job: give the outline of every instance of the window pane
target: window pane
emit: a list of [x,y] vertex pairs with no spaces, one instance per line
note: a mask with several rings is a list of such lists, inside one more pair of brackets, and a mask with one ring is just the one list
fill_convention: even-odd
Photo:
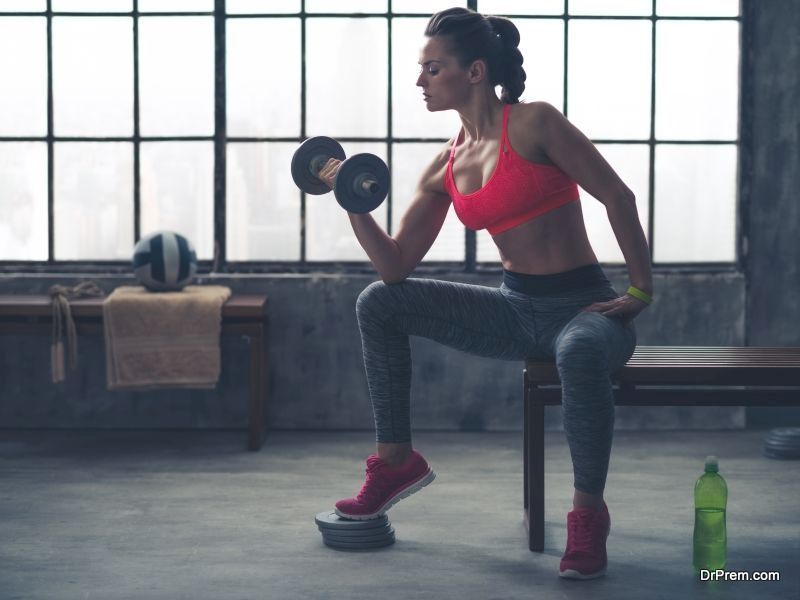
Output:
[[519,47],[524,59],[523,66],[526,72],[525,89],[522,96],[523,101],[546,101],[563,111],[564,43],[564,21],[555,19],[518,19],[514,22],[520,32],[521,39]]
[[652,15],[652,0],[570,0],[569,7],[569,13],[575,15],[594,15],[617,16],[631,16]]
[[387,0],[370,0],[366,2],[363,0],[336,0],[334,3],[329,0],[306,0],[305,6],[306,12],[313,13],[367,13],[386,12],[388,9]]
[[589,137],[612,139],[648,139],[650,130],[651,26],[650,21],[580,20],[571,22],[569,30],[569,119]]
[[138,10],[141,12],[212,12],[214,9],[214,0],[138,0]]
[[736,204],[736,167],[737,149],[735,145],[696,146],[676,145],[658,145],[656,149],[654,247],[654,261],[659,262],[726,262],[735,260]]
[[133,149],[131,143],[71,143],[64,142],[54,145],[54,227],[55,259],[60,260],[131,260],[134,243],[133,236]]
[[476,262],[486,264],[501,265],[498,249],[493,240],[492,236],[485,230],[481,230],[476,233]]
[[420,13],[428,15],[453,7],[458,6],[466,7],[468,3],[464,0],[393,0],[392,5],[392,13]]
[[[347,212],[337,202],[332,191],[323,195],[306,195],[306,235],[307,261],[369,261],[368,257],[358,242],[352,229]],[[375,154],[386,162],[386,145],[382,143],[343,143],[342,145],[347,156],[363,152]],[[387,204],[386,200],[382,205],[370,213],[377,223],[385,229],[387,218]],[[290,161],[286,163],[288,172]]]
[[739,26],[737,21],[698,22],[689,21],[659,21],[657,25],[656,80],[656,137],[661,139],[684,140],[698,140],[709,139],[732,140],[737,139],[738,109]]
[[485,14],[495,14],[499,15],[506,14],[533,15],[556,15],[564,13],[564,0],[478,0],[478,11]]
[[423,100],[421,88],[416,86],[416,81],[419,75],[419,58],[422,47],[425,43],[424,31],[428,18],[398,18],[393,20],[392,41],[392,58],[393,64],[392,81],[393,103],[392,115],[393,123],[393,135],[397,137],[405,137],[448,138],[455,135],[462,125],[456,111],[446,111],[433,113],[428,111]]
[[300,13],[300,0],[226,0],[226,10],[228,14],[265,13],[279,13],[283,14],[290,13]]
[[55,12],[125,12],[132,11],[133,8],[131,0],[52,0],[52,10]]
[[[309,135],[318,135],[358,137],[383,137],[387,135],[387,99],[388,93],[387,20],[382,18],[349,19],[345,18],[314,18],[307,21],[307,131]],[[416,63],[416,54],[411,59]]]
[[263,260],[300,260],[300,193],[291,178],[288,167],[298,144],[274,143],[230,143],[227,147],[227,259],[234,261]]
[[116,17],[77,17],[57,18],[53,18],[53,48],[54,132],[61,136],[129,136],[133,134],[133,60],[132,19]]
[[657,0],[656,7],[656,14],[662,16],[739,16],[739,0]]
[[[300,73],[301,44],[299,19],[254,19],[228,19],[227,26],[226,70],[227,84],[227,132],[229,136],[268,137],[300,135],[301,106]],[[271,61],[269,70],[264,68],[264,57],[281,56],[281,60]],[[281,93],[276,95],[276,82],[280,82]]]
[[47,62],[46,19],[38,17],[3,17],[0,21],[0,81],[15,83],[11,85],[5,85],[0,96],[0,136],[45,136],[47,132]]
[[171,230],[186,236],[195,247],[198,259],[213,259],[214,220],[213,203],[213,144],[209,142],[153,142],[141,144],[140,156],[141,162],[141,236],[160,230]]
[[[415,189],[423,170],[433,159],[441,148],[443,144],[429,143],[402,143],[393,145],[392,199],[393,203],[392,220],[394,234],[398,230],[401,219],[413,199]],[[423,259],[423,262],[436,261],[463,261],[465,257],[465,230],[451,206],[441,231],[428,253]]]
[[0,13],[5,12],[44,12],[46,9],[46,0],[0,0]]
[[47,145],[41,142],[0,143],[0,214],[4,215],[0,221],[0,260],[47,260],[48,250]]
[[[649,214],[648,198],[649,194],[649,147],[644,144],[597,144],[597,149],[623,181],[635,194],[637,210],[642,228],[647,237]],[[581,187],[580,192],[585,225],[590,242],[600,263],[624,263],[624,258],[610,224],[605,206]]]
[[140,99],[140,129],[143,136],[212,135],[214,131],[214,40],[213,17],[145,17],[140,19],[139,31]]

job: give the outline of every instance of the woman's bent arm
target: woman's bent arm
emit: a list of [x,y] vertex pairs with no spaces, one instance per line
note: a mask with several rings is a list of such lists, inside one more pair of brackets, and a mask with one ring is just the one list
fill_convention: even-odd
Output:
[[380,276],[387,283],[395,279],[400,271],[401,259],[401,253],[400,248],[396,241],[383,230],[369,213],[365,214],[348,213],[352,227],[357,239]]
[[449,151],[449,146],[439,154],[427,167],[420,178],[413,200],[401,219],[397,232],[394,237],[389,236],[377,223],[371,215],[348,213],[356,237],[383,281],[387,283],[398,283],[410,275],[431,247],[442,227],[450,205],[450,197],[444,192],[443,177]]

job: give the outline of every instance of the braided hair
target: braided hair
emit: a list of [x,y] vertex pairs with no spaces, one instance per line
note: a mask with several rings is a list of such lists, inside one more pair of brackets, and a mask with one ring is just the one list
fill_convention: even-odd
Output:
[[520,37],[519,31],[512,21],[504,17],[486,16],[466,8],[456,7],[433,14],[425,30],[426,37],[447,36],[451,50],[457,57],[462,68],[468,67],[473,61],[481,58],[487,61],[490,85],[502,87],[501,100],[509,104],[517,103],[525,88],[526,73],[522,67],[523,57],[518,48]]

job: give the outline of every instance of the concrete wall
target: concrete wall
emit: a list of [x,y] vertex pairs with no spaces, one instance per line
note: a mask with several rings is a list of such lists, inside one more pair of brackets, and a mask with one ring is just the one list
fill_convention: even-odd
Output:
[[[742,190],[742,224],[748,250],[743,272],[720,274],[655,273],[656,303],[636,320],[640,344],[757,345],[800,345],[800,252],[798,247],[800,171],[800,5],[792,0],[745,3],[752,11],[753,47],[743,55],[751,64],[751,83],[745,91],[744,118],[753,120],[749,188]],[[231,286],[237,292],[267,292],[271,299],[271,426],[280,429],[371,429],[373,425],[354,310],[355,298],[373,278],[363,276],[287,275],[283,276],[212,278],[205,281]],[[246,416],[247,349],[241,340],[223,338],[223,369],[218,390],[138,393],[106,392],[101,339],[80,339],[81,367],[58,386],[49,381],[49,340],[6,337],[0,343],[0,427],[152,427],[211,428],[244,427]],[[521,364],[472,357],[420,339],[412,339],[415,368],[412,392],[414,429],[504,430],[521,428]],[[619,408],[617,414],[617,428],[742,427],[745,423],[744,409]],[[0,292],[43,293],[55,282],[74,286],[78,278],[10,275],[0,277]],[[797,409],[750,410],[750,422],[764,424],[800,423]],[[499,275],[452,276],[444,279],[497,286]],[[560,427],[560,408],[551,407],[547,415],[549,428]],[[626,289],[624,273],[607,270],[617,290]],[[132,283],[129,278],[100,279],[104,289]]]
[[[800,4],[794,0],[780,0],[775,2],[758,2],[753,27],[754,52],[748,57],[752,65],[752,83],[751,87],[753,151],[751,188],[743,191],[748,203],[745,208],[748,248],[746,266],[747,290],[746,313],[746,334],[749,345],[800,346],[800,177]],[[761,425],[800,425],[800,408],[752,408],[747,410],[749,423]]]

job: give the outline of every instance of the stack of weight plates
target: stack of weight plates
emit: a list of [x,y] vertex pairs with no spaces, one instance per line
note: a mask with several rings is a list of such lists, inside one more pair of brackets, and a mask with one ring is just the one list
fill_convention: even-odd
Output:
[[379,518],[367,520],[350,520],[339,517],[333,510],[322,512],[316,515],[315,521],[322,534],[324,544],[333,548],[345,550],[369,550],[390,545],[395,542],[395,532],[385,514]]
[[764,440],[764,455],[770,458],[789,459],[795,459],[800,458],[800,428],[778,428],[770,431]]

